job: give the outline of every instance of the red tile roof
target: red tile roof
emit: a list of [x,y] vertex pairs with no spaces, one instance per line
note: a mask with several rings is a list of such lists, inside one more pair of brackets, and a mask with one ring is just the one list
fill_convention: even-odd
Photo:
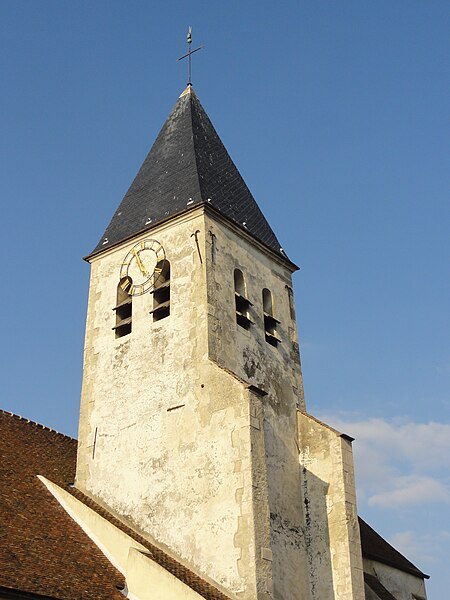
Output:
[[69,516],[38,479],[37,474],[42,475],[63,486],[73,482],[75,468],[77,441],[22,418],[0,410],[0,528],[2,539],[0,543],[0,587],[56,598],[60,600],[98,600],[102,598],[110,600],[123,600],[123,596],[115,586],[124,587],[124,578],[110,563],[91,540]]

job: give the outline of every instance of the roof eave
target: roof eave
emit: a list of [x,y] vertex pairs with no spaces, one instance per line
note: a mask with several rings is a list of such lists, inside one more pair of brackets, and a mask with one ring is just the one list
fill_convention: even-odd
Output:
[[246,229],[247,228],[228,217],[212,205],[205,202],[204,204],[205,208],[205,212],[210,212],[226,222],[226,223],[231,225],[250,238],[258,245],[271,254],[271,256],[282,262],[284,264],[293,272],[301,269],[285,255],[277,252],[272,248],[263,242],[256,236]]
[[415,576],[424,579],[429,579],[431,576],[424,573],[418,569],[413,568],[409,568],[405,566],[400,566],[394,562],[379,556],[363,551],[363,558],[364,558],[378,562]]
[[292,273],[300,269],[300,268],[286,256],[277,252],[260,240],[243,226],[239,224],[225,215],[213,206],[205,201],[201,201],[191,205],[184,210],[179,212],[153,224],[143,228],[129,236],[125,237],[106,247],[98,249],[83,257],[86,262],[91,262],[92,259],[97,257],[101,254],[114,248],[145,233],[156,229],[172,220],[188,213],[200,207],[204,207],[205,212],[210,212],[228,223],[249,237],[268,252],[275,258],[287,266]]

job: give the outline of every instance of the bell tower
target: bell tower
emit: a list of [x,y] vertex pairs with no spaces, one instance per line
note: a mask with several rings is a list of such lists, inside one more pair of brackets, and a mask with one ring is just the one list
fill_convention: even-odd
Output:
[[298,268],[288,259],[227,152],[191,86],[183,92],[96,248],[87,258],[91,271],[85,345],[76,486],[127,522],[235,598],[251,599],[314,600],[309,583],[312,565],[301,471],[298,414],[305,411],[291,275]]

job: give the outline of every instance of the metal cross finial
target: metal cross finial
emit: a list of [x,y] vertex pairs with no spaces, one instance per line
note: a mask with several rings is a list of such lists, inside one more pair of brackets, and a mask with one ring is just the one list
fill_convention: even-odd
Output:
[[188,81],[187,85],[192,87],[191,74],[191,55],[204,47],[203,45],[199,47],[192,51],[191,52],[192,34],[192,28],[193,27],[189,26],[187,37],[188,50],[187,54],[184,55],[177,60],[179,61],[187,57],[188,59]]

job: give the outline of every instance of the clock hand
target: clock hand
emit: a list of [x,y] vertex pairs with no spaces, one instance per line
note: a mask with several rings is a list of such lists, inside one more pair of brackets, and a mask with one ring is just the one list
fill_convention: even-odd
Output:
[[148,272],[143,265],[143,264],[139,256],[139,254],[133,247],[132,252],[132,253],[135,257],[139,268],[141,272],[144,276],[148,278],[149,277],[149,273]]

